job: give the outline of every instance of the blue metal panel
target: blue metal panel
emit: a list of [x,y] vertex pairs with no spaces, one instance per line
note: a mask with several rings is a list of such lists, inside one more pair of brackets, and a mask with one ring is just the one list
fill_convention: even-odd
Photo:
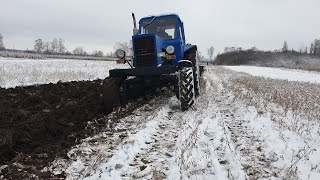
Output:
[[176,55],[176,59],[172,61],[173,63],[173,64],[177,65],[179,61],[183,58],[183,49],[180,47],[182,47],[181,44],[181,39],[178,38],[178,39],[166,41],[166,47],[170,45],[174,46],[175,50],[174,54]]
[[[136,52],[136,48],[134,42],[133,44],[134,40],[134,39],[138,38],[147,37],[153,37],[154,39],[154,47],[158,47],[156,45],[156,41],[155,36],[157,35],[153,34],[140,34],[132,36],[133,49],[134,55],[133,66],[136,67],[137,67],[136,62],[136,55],[135,57]],[[155,52],[155,56],[157,56],[157,52]],[[159,64],[155,64],[156,66]]]
[[155,44],[157,55],[157,66],[160,66],[158,65],[162,64],[162,60],[160,56],[158,56],[158,54],[162,52],[162,50],[164,47],[165,41],[160,37],[156,35],[155,36]]
[[184,46],[184,52],[186,52],[192,48],[196,47],[196,45],[195,45],[188,44]]

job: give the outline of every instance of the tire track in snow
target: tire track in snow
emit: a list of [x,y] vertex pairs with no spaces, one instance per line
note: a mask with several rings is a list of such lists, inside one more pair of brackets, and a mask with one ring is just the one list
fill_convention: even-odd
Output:
[[[128,133],[128,137],[120,144],[118,146],[112,154],[112,158],[108,159],[106,163],[99,167],[102,172],[96,173],[89,179],[103,179],[107,178],[111,179],[130,178],[136,178],[140,176],[144,176],[144,174],[138,174],[135,172],[147,171],[152,170],[150,165],[148,170],[146,166],[134,163],[139,159],[140,155],[147,151],[152,147],[151,142],[153,141],[152,137],[160,128],[159,126],[164,119],[161,117],[165,117],[168,112],[163,108],[158,108],[152,116],[147,116],[147,121],[144,128],[135,132]],[[146,159],[143,163],[146,163]]]
[[165,112],[159,116],[157,120],[157,126],[154,132],[150,133],[150,140],[145,142],[149,145],[141,154],[137,155],[134,159],[130,164],[131,166],[130,170],[126,173],[128,177],[131,177],[137,179],[162,179],[166,177],[165,170],[168,170],[168,161],[172,156],[173,150],[177,137],[176,133],[178,130],[180,125],[180,121],[171,117],[173,113],[174,114],[178,107],[175,102],[174,98],[171,98],[169,105],[164,106],[161,111]]
[[275,160],[272,156],[268,156],[267,153],[263,152],[264,141],[261,135],[262,129],[260,133],[250,127],[250,122],[254,120],[258,114],[257,113],[255,108],[251,107],[251,108],[237,101],[235,101],[234,96],[223,87],[223,81],[227,83],[229,82],[225,79],[229,76],[234,76],[231,71],[220,69],[217,71],[212,71],[212,73],[222,73],[226,75],[223,76],[216,75],[217,79],[221,84],[218,89],[219,97],[220,99],[218,105],[220,108],[220,115],[223,120],[225,133],[228,140],[230,150],[232,150],[234,155],[237,156],[238,161],[241,165],[241,169],[243,169],[246,174],[246,178],[250,179],[271,178],[276,178],[279,174],[279,170],[271,165]]
[[203,92],[198,101],[194,109],[183,112],[176,113],[177,118],[181,118],[183,123],[178,133],[178,139],[175,148],[175,153],[170,164],[170,169],[167,173],[169,179],[231,179],[237,178],[240,179],[244,179],[245,173],[239,168],[241,164],[233,154],[232,150],[228,148],[228,144],[226,140],[226,136],[224,132],[224,125],[223,120],[219,115],[220,111],[216,100],[219,96],[218,91],[219,82],[211,79],[211,72],[206,72],[203,81],[206,86],[201,88]]
[[223,71],[219,68],[213,68],[207,69],[208,78],[207,79],[207,83],[210,84],[211,88],[209,91],[212,93],[212,103],[216,110],[216,117],[215,119],[220,128],[218,132],[220,133],[220,137],[219,141],[215,145],[217,153],[219,158],[219,162],[224,168],[226,172],[226,177],[229,179],[249,179],[247,173],[243,169],[241,162],[241,154],[235,150],[235,146],[232,141],[225,120],[226,117],[229,117],[228,113],[232,112],[231,105],[232,107],[232,103],[228,103],[229,96],[224,95],[225,91],[223,87],[222,81],[222,77],[225,78],[228,76],[228,72]]

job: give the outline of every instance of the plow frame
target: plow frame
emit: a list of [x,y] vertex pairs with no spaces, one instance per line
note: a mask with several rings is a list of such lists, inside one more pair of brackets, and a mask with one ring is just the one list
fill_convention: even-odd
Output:
[[111,77],[117,77],[136,76],[156,76],[174,74],[177,70],[177,66],[175,65],[165,65],[167,66],[151,67],[144,67],[128,69],[114,69],[109,71],[110,78]]

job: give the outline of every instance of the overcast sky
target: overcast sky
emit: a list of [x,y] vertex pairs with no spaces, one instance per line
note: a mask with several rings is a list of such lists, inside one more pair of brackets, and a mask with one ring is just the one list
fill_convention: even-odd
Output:
[[202,53],[206,55],[206,49],[211,45],[216,48],[216,52],[223,51],[224,47],[239,46],[247,48],[254,46],[260,49],[272,50],[281,48],[284,40],[288,40],[289,48],[297,49],[310,44],[313,39],[320,38],[320,0],[159,0],[155,1],[150,0],[38,0],[0,0],[0,32],[4,37],[6,48],[33,49],[34,40],[38,38],[51,41],[55,37],[64,39],[69,51],[79,46],[90,52],[94,50],[100,50],[107,52],[113,50],[113,45],[118,41],[127,41],[131,38],[133,26],[131,16],[132,11],[136,14],[137,19],[147,15],[167,13],[177,13],[184,22],[187,42],[198,46]]

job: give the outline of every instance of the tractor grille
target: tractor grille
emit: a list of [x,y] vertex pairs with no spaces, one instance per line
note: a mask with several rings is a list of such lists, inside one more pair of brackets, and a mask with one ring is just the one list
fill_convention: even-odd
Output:
[[136,67],[148,67],[155,66],[156,62],[156,54],[154,44],[154,37],[152,36],[148,36],[146,37],[136,38],[134,39],[135,57],[135,63]]

